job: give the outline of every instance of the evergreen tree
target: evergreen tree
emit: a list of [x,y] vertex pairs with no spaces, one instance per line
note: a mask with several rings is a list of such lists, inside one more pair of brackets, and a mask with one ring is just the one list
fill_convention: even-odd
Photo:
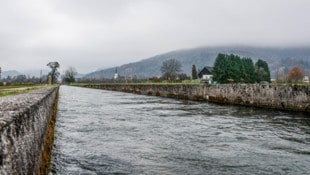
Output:
[[254,83],[255,81],[255,68],[253,62],[251,58],[244,58],[242,59],[243,71],[243,76],[242,78],[244,79],[244,83]]
[[198,75],[197,70],[195,65],[192,65],[192,79],[194,80],[198,78]]
[[219,53],[215,61],[213,69],[213,80],[218,82],[221,83],[227,83],[227,65],[226,67],[227,63],[227,55]]
[[258,82],[265,81],[270,82],[271,76],[270,78],[270,73],[268,64],[267,62],[260,59],[255,63],[255,67],[256,81]]
[[228,79],[232,80],[234,82],[240,82],[241,72],[241,60],[239,56],[236,56],[232,54],[228,56],[227,73],[227,75]]
[[245,83],[246,83],[247,75],[247,70],[246,72],[247,65],[245,59],[246,58],[243,58],[239,61],[241,61],[240,70],[241,75],[240,76],[240,82]]
[[213,79],[218,82],[221,83],[227,83],[231,81],[238,83],[240,82],[247,83],[254,83],[255,81],[255,68],[253,62],[250,58],[242,58],[236,55],[231,54],[231,55],[222,54],[218,54],[218,55],[215,61],[213,71]]

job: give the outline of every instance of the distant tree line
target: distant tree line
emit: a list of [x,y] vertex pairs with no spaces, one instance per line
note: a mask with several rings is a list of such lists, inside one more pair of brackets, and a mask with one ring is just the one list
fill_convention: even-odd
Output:
[[77,83],[142,83],[146,82],[150,79],[153,79],[151,78],[139,78],[124,77],[122,76],[117,79],[109,78],[84,78],[86,77],[80,78],[76,78],[75,81]]
[[[48,77],[46,75],[41,77],[41,78],[33,76],[32,77],[30,76],[22,75],[18,75],[16,76],[11,76],[3,77],[1,80],[1,82],[5,82],[9,85],[10,84],[39,84],[43,82],[47,82]],[[1,85],[3,84],[1,83],[0,83]]]
[[290,70],[286,67],[282,67],[276,70],[276,77],[275,81],[278,83],[300,83],[304,82],[304,79],[306,75],[305,71],[299,66],[295,66]]
[[213,73],[213,80],[218,82],[219,83],[228,83],[232,82],[237,83],[252,83],[264,81],[270,82],[270,73],[268,64],[264,61],[259,59],[254,65],[253,62],[251,58],[242,58],[236,55],[230,54],[231,55],[219,53],[217,57],[214,64]]
[[[5,82],[7,85],[12,84],[37,84],[52,83],[56,83],[58,78],[60,74],[57,69],[58,69],[60,65],[59,64],[58,62],[50,62],[46,65],[48,66],[52,69],[51,70],[48,74],[49,75],[42,75],[39,77],[32,76],[32,77],[21,74],[22,75],[13,76],[9,76],[1,78],[1,82]],[[4,83],[0,83],[2,86],[3,84]]]

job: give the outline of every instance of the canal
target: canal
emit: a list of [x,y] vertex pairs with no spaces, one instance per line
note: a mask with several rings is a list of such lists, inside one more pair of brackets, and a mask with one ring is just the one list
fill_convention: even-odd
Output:
[[61,86],[53,152],[51,174],[184,174],[308,174],[310,170],[310,118],[306,114],[282,112],[278,111],[231,106],[225,106],[202,102],[197,102],[131,94],[127,93],[100,90],[65,86]]

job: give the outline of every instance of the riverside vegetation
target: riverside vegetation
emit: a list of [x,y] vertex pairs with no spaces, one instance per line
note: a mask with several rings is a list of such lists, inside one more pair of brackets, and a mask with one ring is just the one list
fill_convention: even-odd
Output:
[[22,94],[20,93],[25,93],[42,88],[46,87],[46,85],[35,85],[31,84],[29,85],[16,85],[4,86],[0,86],[0,97],[11,95]]

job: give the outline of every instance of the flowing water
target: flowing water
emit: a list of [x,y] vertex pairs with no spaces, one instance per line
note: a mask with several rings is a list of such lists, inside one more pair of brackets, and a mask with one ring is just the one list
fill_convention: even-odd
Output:
[[197,102],[131,94],[125,93],[65,86],[61,86],[53,152],[51,174],[198,174],[310,174],[310,118],[307,114],[282,112],[269,110],[220,105],[202,102]]

